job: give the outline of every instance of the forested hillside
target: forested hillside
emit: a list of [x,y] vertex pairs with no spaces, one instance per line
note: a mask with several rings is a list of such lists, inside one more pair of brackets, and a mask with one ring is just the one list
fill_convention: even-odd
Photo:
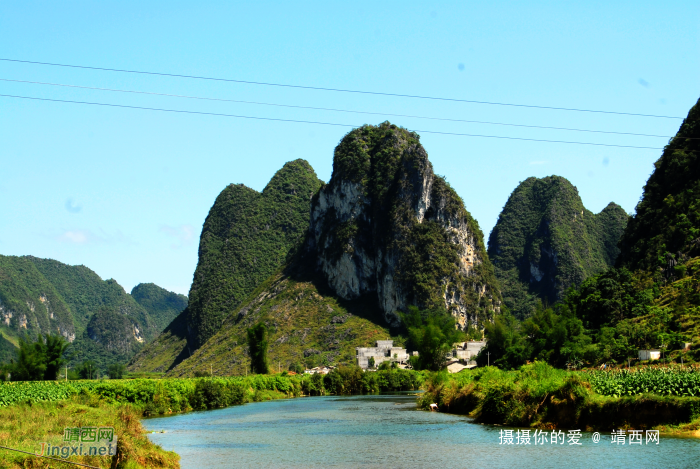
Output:
[[654,163],[654,171],[649,178],[644,188],[642,198],[636,208],[636,214],[630,221],[620,243],[622,251],[617,265],[634,270],[639,269],[649,271],[672,268],[677,264],[682,264],[690,258],[700,255],[700,100],[691,109],[676,135],[664,149],[662,156]]
[[562,299],[569,287],[580,285],[587,277],[600,273],[613,266],[619,252],[617,244],[629,217],[620,206],[611,203],[598,214],[594,214],[585,208],[576,188],[564,177],[552,176],[541,179],[531,177],[521,183],[512,193],[502,211],[489,239],[489,255],[495,267],[496,275],[502,284],[504,303],[515,316],[522,319],[531,315],[540,301],[550,305]]
[[616,267],[585,279],[578,288],[574,288],[551,308],[537,308],[532,316],[521,322],[508,315],[497,319],[486,331],[489,342],[486,350],[495,363],[508,367],[515,367],[538,358],[560,366],[576,366],[609,362],[625,363],[636,358],[638,349],[662,349],[665,357],[686,362],[700,359],[700,211],[700,170],[698,166],[700,147],[700,101],[691,110],[679,129],[677,136],[672,139],[655,165],[633,217],[629,220],[619,243],[620,252]]
[[187,306],[188,300],[187,296],[168,291],[152,283],[141,283],[133,288],[131,292],[132,298],[147,311],[157,330],[162,332]]
[[258,192],[242,184],[230,184],[219,194],[205,221],[200,240],[199,259],[191,287],[188,306],[180,316],[168,326],[158,339],[132,360],[129,366],[132,370],[165,371],[187,357],[219,330],[225,318],[234,311],[247,296],[283,264],[290,250],[302,242],[308,228],[311,196],[317,191],[321,184],[312,167],[304,160],[299,159],[287,163],[274,175],[262,192]]
[[34,339],[40,334],[59,334],[71,343],[68,356],[73,364],[89,359],[103,368],[112,363],[126,361],[147,342],[153,339],[160,331],[158,323],[167,323],[181,311],[186,298],[164,290],[152,284],[135,287],[141,305],[113,279],[103,280],[94,272],[85,266],[70,266],[54,260],[32,257],[0,256],[0,360],[6,361],[14,357],[19,337]]

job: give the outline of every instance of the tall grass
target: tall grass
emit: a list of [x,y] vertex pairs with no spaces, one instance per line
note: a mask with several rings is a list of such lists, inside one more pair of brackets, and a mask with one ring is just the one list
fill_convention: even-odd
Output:
[[536,362],[524,366],[515,371],[503,371],[492,366],[452,375],[438,373],[430,376],[426,382],[426,393],[419,398],[419,405],[425,409],[432,403],[437,403],[441,410],[471,415],[477,422],[518,426],[544,428],[606,428],[649,428],[655,425],[668,424],[678,425],[695,422],[694,426],[700,427],[700,398],[695,397],[648,395],[624,397],[608,397],[595,392],[588,378],[590,373],[574,372],[556,369],[543,362]]

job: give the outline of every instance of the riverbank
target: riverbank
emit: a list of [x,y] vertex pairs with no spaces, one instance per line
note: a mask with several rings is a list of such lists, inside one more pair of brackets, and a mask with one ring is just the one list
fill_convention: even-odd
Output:
[[613,429],[657,429],[664,432],[700,437],[700,397],[665,395],[648,393],[606,396],[596,392],[590,381],[594,381],[593,377],[583,372],[574,372],[556,369],[544,363],[540,362],[524,366],[518,371],[503,371],[492,366],[452,375],[441,373],[432,375],[425,383],[426,392],[419,398],[419,407],[426,409],[433,403],[437,403],[441,411],[472,416],[478,423],[547,429],[576,429],[609,432]]
[[[693,396],[695,375],[660,374],[644,377],[647,385],[664,392],[690,395],[634,394],[645,386],[639,376],[631,374],[595,374],[557,370],[543,363],[535,363],[514,371],[503,371],[493,367],[480,368],[452,375],[399,370],[362,371],[355,367],[341,367],[326,375],[256,375],[245,377],[182,378],[52,382],[18,382],[0,383],[0,445],[34,453],[42,442],[60,445],[66,427],[103,426],[113,427],[119,436],[117,455],[111,458],[105,456],[71,457],[71,461],[100,467],[123,468],[179,468],[178,455],[164,450],[148,441],[141,423],[141,418],[180,414],[195,410],[218,409],[242,404],[303,396],[352,395],[416,390],[422,387],[426,392],[417,397],[419,407],[426,409],[434,401],[443,412],[472,416],[479,423],[548,429],[568,429],[597,430],[608,433],[613,429],[657,429],[663,432],[700,437],[700,398]],[[45,467],[33,456],[0,449],[0,468]]]
[[[166,451],[149,440],[141,423],[142,410],[130,404],[110,404],[98,396],[82,394],[58,402],[28,402],[0,408],[0,445],[33,454],[41,453],[41,444],[46,443],[56,447],[78,446],[76,442],[64,442],[64,428],[89,427],[112,427],[118,436],[117,452],[112,456],[68,456],[67,460],[95,467],[106,468],[149,468],[178,469],[180,456],[174,452]],[[55,467],[54,461],[0,448],[0,468],[7,469]],[[69,467],[59,463],[58,467]],[[55,455],[56,458],[61,459],[61,455]]]
[[[254,375],[246,377],[229,377],[82,381],[0,382],[0,445],[32,453],[38,450],[42,442],[61,446],[65,427],[105,426],[114,428],[119,437],[116,455],[112,457],[102,456],[71,456],[68,460],[98,467],[125,468],[179,468],[178,454],[164,450],[148,440],[140,421],[144,417],[170,415],[197,410],[210,410],[248,403],[304,396],[365,394],[418,390],[426,377],[422,372],[395,369],[364,373],[357,367],[337,368],[327,375]],[[39,458],[26,454],[0,449],[0,469],[10,468],[45,467]]]

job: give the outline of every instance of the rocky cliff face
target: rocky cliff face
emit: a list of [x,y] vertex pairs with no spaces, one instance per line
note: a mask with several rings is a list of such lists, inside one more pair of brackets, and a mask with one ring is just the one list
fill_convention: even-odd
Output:
[[31,337],[40,334],[59,334],[72,343],[76,336],[76,325],[70,308],[51,282],[38,270],[32,257],[0,256],[0,328],[4,328],[7,334],[14,336],[19,336],[27,334]]
[[349,300],[366,295],[376,295],[385,320],[395,327],[399,322],[397,313],[411,304],[424,308],[445,308],[456,317],[461,327],[488,319],[499,309],[500,295],[483,243],[483,236],[476,222],[465,209],[462,201],[444,179],[435,175],[418,135],[385,122],[378,126],[364,126],[347,134],[335,150],[333,174],[329,183],[321,188],[312,201],[308,247],[326,281],[339,297]]
[[587,277],[602,272],[613,265],[619,252],[617,244],[626,224],[628,216],[620,206],[611,202],[600,214],[594,214],[584,207],[577,190],[568,180],[557,175],[540,179],[532,177],[522,182],[510,196],[489,238],[489,255],[493,262],[502,287],[504,303],[518,317],[523,318],[532,314],[539,300],[552,304],[561,299],[569,287],[578,285]]

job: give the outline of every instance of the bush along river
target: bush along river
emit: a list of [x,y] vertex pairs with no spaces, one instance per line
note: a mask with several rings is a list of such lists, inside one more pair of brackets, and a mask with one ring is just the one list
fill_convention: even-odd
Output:
[[[581,432],[576,445],[569,436],[572,429],[557,430],[554,440],[550,432],[531,429],[529,443],[525,442],[524,433],[516,428],[475,424],[470,418],[453,414],[418,410],[415,395],[397,394],[392,395],[326,396],[267,401],[220,409],[144,420],[143,424],[150,433],[151,441],[181,455],[181,468],[282,467],[323,468],[327,467],[444,468],[475,466],[484,467],[536,467],[540,468],[605,467],[650,467],[683,468],[697,467],[700,460],[700,439],[674,437],[662,433],[657,442],[652,434],[641,431],[641,445],[633,432],[625,431],[624,437],[607,432]],[[542,436],[547,437],[543,445]]]

